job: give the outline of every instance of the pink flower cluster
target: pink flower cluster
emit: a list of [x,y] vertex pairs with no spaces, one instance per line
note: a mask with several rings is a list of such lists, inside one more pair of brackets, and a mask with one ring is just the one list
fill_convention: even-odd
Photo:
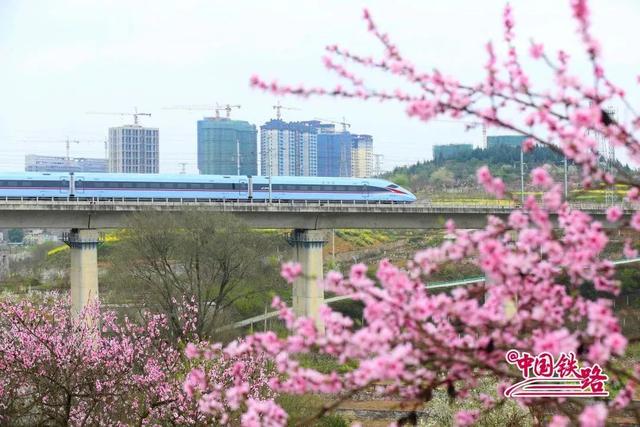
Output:
[[[243,381],[242,400],[247,396],[255,398],[269,397],[270,393],[261,394],[265,387],[263,372],[267,364],[260,359],[236,360],[232,357],[207,362],[205,367],[198,360],[186,361],[178,347],[170,344],[166,319],[159,315],[146,314],[139,324],[126,319],[118,321],[114,313],[100,310],[99,305],[90,305],[77,320],[71,317],[69,302],[60,294],[47,294],[38,300],[0,300],[0,424],[7,425],[209,425],[220,419],[197,404],[183,389],[183,374],[191,368],[216,375],[216,384],[227,388],[238,381]],[[225,406],[232,409],[241,398],[228,391]],[[192,356],[201,355],[189,345],[188,351]],[[197,374],[192,372],[187,378],[191,382]],[[179,311],[192,312],[191,308],[185,307]],[[227,417],[233,416],[233,410],[228,410]]]
[[[378,394],[415,399],[424,397],[432,390],[442,387],[459,398],[467,397],[483,378],[519,378],[505,363],[504,354],[512,348],[533,353],[548,352],[554,355],[571,352],[578,354],[583,362],[606,365],[612,358],[623,354],[628,343],[607,299],[588,300],[576,290],[586,283],[592,283],[597,290],[612,295],[619,291],[611,262],[600,259],[609,239],[599,222],[563,203],[553,208],[542,208],[533,197],[528,197],[524,210],[513,210],[507,221],[491,216],[486,229],[474,231],[457,230],[451,221],[446,228],[456,237],[438,247],[419,251],[404,270],[383,259],[378,266],[375,280],[370,279],[364,264],[353,265],[347,278],[336,272],[328,272],[325,281],[326,290],[363,302],[364,326],[356,327],[352,319],[325,306],[321,313],[326,331],[321,334],[312,318],[297,317],[281,300],[275,299],[274,304],[290,333],[282,338],[271,332],[253,334],[220,350],[224,354],[245,357],[263,356],[274,361],[276,372],[267,381],[274,392],[293,394],[316,393],[346,394],[375,386]],[[447,262],[457,262],[462,258],[474,260],[487,279],[485,285],[454,289],[450,294],[429,292],[426,287],[430,275]],[[345,373],[323,373],[300,365],[296,355],[317,352],[334,357],[341,363],[357,359],[357,366]],[[532,180],[554,192],[556,186],[543,168],[532,173]],[[472,425],[480,414],[476,411],[462,411],[456,417],[457,425]],[[603,407],[586,408],[584,417],[600,419]],[[268,402],[264,414],[282,414],[276,403]],[[483,399],[486,411],[499,404],[501,399]],[[202,372],[192,372],[194,381],[204,385]],[[201,393],[222,393],[217,387],[209,387]],[[554,423],[561,426],[564,418],[555,418]],[[279,419],[279,415],[268,415],[268,420]],[[628,401],[620,400],[616,405],[625,405]],[[561,401],[552,401],[560,409]],[[284,425],[269,421],[268,425]]]
[[[291,333],[283,339],[270,332],[249,336],[245,342],[246,353],[263,352],[276,361],[278,375],[270,381],[275,390],[287,393],[346,393],[376,385],[379,393],[428,400],[433,389],[444,388],[454,398],[465,398],[482,377],[516,380],[504,362],[504,353],[510,349],[533,352],[575,352],[584,363],[598,363],[607,370],[628,345],[612,309],[611,298],[620,293],[614,267],[602,254],[609,241],[602,223],[563,201],[561,189],[545,167],[531,171],[532,185],[545,191],[540,200],[529,195],[521,209],[513,211],[506,220],[490,216],[485,230],[461,232],[449,221],[446,230],[456,238],[438,247],[419,251],[404,271],[383,260],[376,271],[377,282],[367,278],[365,265],[354,265],[347,279],[337,272],[328,273],[325,282],[327,290],[353,297],[364,304],[364,326],[356,328],[351,319],[326,307],[323,312],[326,333],[320,335],[311,319],[298,318],[278,300],[274,302]],[[580,170],[584,188],[617,183],[629,186],[627,201],[640,202],[640,180],[622,170],[602,171],[597,135],[626,150],[636,167],[640,162],[640,118],[636,116],[624,124],[606,110],[608,105],[626,103],[625,93],[608,78],[601,61],[599,42],[591,34],[590,11],[586,0],[568,0],[593,73],[584,82],[570,71],[570,56],[563,50],[554,53],[532,41],[528,55],[547,64],[554,85],[545,89],[534,88],[522,65],[515,40],[515,20],[512,8],[507,4],[502,18],[505,44],[504,59],[492,43],[486,43],[485,79],[467,84],[437,69],[425,73],[417,69],[377,25],[368,11],[363,14],[369,31],[381,44],[385,53],[379,58],[354,53],[336,44],[327,49],[330,56],[343,58],[342,64],[327,58],[325,66],[347,80],[348,86],[331,89],[282,86],[253,76],[251,86],[279,94],[318,95],[400,102],[409,116],[428,121],[442,116],[475,121],[525,135],[524,152],[542,144],[569,158]],[[425,283],[445,262],[474,261],[486,277],[486,285],[433,294],[426,291]],[[625,407],[640,376],[638,372],[621,374],[616,370],[609,373],[625,385],[624,391],[608,407],[601,403],[583,408],[583,413],[556,414],[549,425],[562,426],[577,422],[584,426],[603,426],[609,410]],[[300,366],[294,355],[314,351],[327,354],[342,362],[357,360],[357,367],[347,372],[325,374]],[[376,69],[403,79],[402,89],[376,91],[350,68]],[[508,196],[504,183],[484,166],[477,171],[476,180],[488,192],[498,197]],[[622,206],[612,206],[606,210],[606,222],[640,231],[640,212],[634,212],[627,223]],[[455,417],[458,425],[472,425],[480,414],[464,410]],[[598,291],[598,299],[584,298],[578,290],[586,284]],[[548,399],[544,405],[565,413],[561,400]],[[623,247],[626,257],[638,256],[629,239]],[[284,266],[283,278],[294,277],[290,266]],[[484,399],[485,411],[500,400]],[[519,403],[534,407],[537,403],[528,399]]]

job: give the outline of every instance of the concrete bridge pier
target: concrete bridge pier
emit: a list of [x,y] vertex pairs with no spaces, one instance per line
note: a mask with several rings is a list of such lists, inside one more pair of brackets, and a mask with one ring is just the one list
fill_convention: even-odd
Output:
[[319,330],[324,332],[324,325],[320,318],[319,311],[320,307],[324,302],[324,290],[320,282],[323,278],[323,255],[322,251],[325,242],[321,231],[313,230],[296,229],[292,233],[289,239],[289,243],[293,246],[294,256],[294,260],[301,264],[303,273],[293,284],[293,309],[296,315],[310,317],[314,319]]
[[71,261],[70,275],[71,289],[72,314],[75,318],[92,300],[97,300],[99,295],[98,290],[98,279],[97,248],[100,241],[100,236],[97,230],[93,229],[72,229],[71,232],[63,234],[63,241],[70,247]]

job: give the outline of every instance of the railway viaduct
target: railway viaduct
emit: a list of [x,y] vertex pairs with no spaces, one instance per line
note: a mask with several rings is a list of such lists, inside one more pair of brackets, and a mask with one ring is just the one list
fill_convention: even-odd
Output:
[[[274,203],[227,201],[193,201],[160,199],[140,201],[136,200],[78,200],[42,199],[20,200],[0,198],[0,226],[10,228],[54,228],[71,230],[62,238],[71,248],[71,290],[73,309],[76,314],[93,298],[98,298],[97,246],[100,242],[100,230],[127,227],[129,214],[141,212],[155,214],[193,210],[204,212],[225,212],[234,214],[254,228],[276,228],[293,230],[289,241],[293,248],[294,259],[302,264],[303,276],[293,284],[293,308],[297,315],[313,316],[318,322],[318,309],[324,302],[324,291],[317,281],[323,277],[322,249],[325,242],[321,230],[341,228],[382,229],[441,229],[447,219],[452,218],[460,229],[482,228],[485,224],[487,214],[505,218],[517,206],[428,204],[393,205],[374,203],[369,204],[312,202],[304,203]],[[604,220],[606,205],[575,205],[607,225]],[[630,215],[634,209],[630,206],[625,206],[625,214]]]

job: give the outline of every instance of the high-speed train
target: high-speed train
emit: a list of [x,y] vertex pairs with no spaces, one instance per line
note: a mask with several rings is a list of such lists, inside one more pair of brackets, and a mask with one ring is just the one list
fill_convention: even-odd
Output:
[[301,201],[408,203],[413,203],[417,199],[411,192],[389,181],[379,179],[322,177],[273,176],[270,181],[268,177],[259,176],[185,175],[151,174],[61,173],[24,172],[26,173],[0,173],[0,198],[35,198],[40,197],[88,199],[137,199],[141,200],[160,199],[206,200]]

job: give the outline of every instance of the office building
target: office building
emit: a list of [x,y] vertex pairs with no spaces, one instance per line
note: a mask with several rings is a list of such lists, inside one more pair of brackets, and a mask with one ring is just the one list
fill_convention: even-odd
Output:
[[159,173],[159,130],[156,128],[150,128],[137,125],[127,125],[123,126],[109,128],[108,152],[109,160],[109,172],[122,173]]
[[54,156],[45,156],[30,154],[25,156],[25,171],[32,172],[87,172],[104,173],[108,171],[108,163],[106,159],[90,158],[70,158]]
[[198,168],[201,174],[228,175],[257,175],[257,130],[255,126],[246,121],[234,120],[216,117],[199,120],[197,125],[198,159]]
[[521,147],[522,143],[528,137],[521,135],[502,135],[498,136],[487,136],[487,148],[493,148],[503,146],[517,147]]
[[374,166],[373,139],[371,135],[362,135],[352,134],[351,167],[351,176],[355,177],[368,178],[375,175]]
[[467,154],[471,153],[474,149],[472,144],[448,144],[446,145],[434,145],[433,150],[433,158],[436,163],[460,157],[460,155]]

